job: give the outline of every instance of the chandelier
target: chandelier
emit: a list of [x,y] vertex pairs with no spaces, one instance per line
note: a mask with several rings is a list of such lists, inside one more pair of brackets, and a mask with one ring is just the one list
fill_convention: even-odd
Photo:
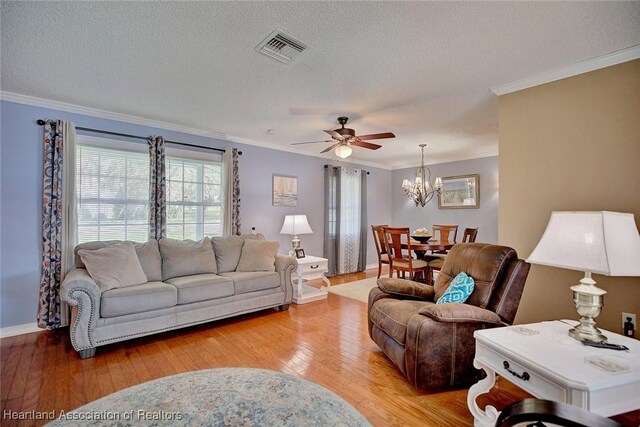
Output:
[[421,152],[421,162],[420,167],[416,169],[415,175],[413,183],[406,179],[403,180],[402,187],[405,195],[414,201],[415,205],[424,207],[437,193],[438,197],[441,194],[442,182],[440,177],[436,177],[435,184],[432,185],[431,180],[431,171],[424,163],[424,148],[427,144],[420,144]]

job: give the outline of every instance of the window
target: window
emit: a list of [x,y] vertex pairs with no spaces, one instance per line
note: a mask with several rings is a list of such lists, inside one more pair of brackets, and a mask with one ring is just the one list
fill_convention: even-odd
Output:
[[[101,240],[127,240],[143,242],[148,241],[149,203],[149,156],[146,144],[132,143],[82,136],[78,138],[76,165],[77,205],[78,221],[77,225],[78,243]],[[222,156],[167,148],[165,152],[167,203],[167,238],[199,240],[205,236],[222,235]]]
[[178,239],[190,239],[197,240],[207,236],[218,236],[222,234],[222,163],[219,156],[206,155],[208,160],[187,158],[167,154],[166,159],[167,197],[167,237]]
[[76,162],[78,233],[78,243],[99,240],[129,240],[145,242],[148,238],[149,202],[149,160],[148,153],[107,148],[78,144]]

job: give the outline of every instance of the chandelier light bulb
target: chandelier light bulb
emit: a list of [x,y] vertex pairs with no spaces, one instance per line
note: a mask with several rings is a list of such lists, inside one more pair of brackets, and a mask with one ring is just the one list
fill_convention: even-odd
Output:
[[350,146],[346,145],[339,145],[335,150],[335,154],[340,158],[345,158],[349,157],[352,153],[352,149]]

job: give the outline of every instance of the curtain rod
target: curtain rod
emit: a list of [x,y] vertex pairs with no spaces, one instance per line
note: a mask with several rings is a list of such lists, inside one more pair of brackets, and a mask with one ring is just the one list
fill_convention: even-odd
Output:
[[[147,137],[129,134],[115,132],[77,126],[76,130],[110,135],[126,137],[136,139],[147,140]],[[168,143],[177,145],[210,150],[221,152],[225,152],[225,150],[217,148],[201,146],[192,144],[174,141],[169,140],[165,140],[165,143]],[[46,122],[42,119],[38,119],[37,122],[38,125],[43,126]],[[238,151],[238,155],[242,155],[242,151]]]
[[[324,165],[325,170],[326,169],[331,166],[332,167],[337,168],[336,166],[328,165]],[[365,171],[368,176],[370,173],[370,172],[363,169],[361,169]]]

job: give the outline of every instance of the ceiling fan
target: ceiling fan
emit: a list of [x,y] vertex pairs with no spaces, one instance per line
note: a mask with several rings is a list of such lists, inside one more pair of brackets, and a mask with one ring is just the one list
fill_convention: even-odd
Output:
[[345,117],[338,117],[338,122],[342,127],[334,130],[323,130],[331,136],[331,140],[294,143],[290,145],[295,145],[310,144],[324,142],[337,142],[320,152],[323,153],[327,152],[335,148],[335,153],[338,157],[345,158],[350,156],[352,152],[351,146],[355,146],[375,150],[381,148],[381,145],[365,142],[365,140],[370,140],[392,138],[396,136],[390,132],[356,136],[354,130],[349,128],[344,128],[349,118]]

